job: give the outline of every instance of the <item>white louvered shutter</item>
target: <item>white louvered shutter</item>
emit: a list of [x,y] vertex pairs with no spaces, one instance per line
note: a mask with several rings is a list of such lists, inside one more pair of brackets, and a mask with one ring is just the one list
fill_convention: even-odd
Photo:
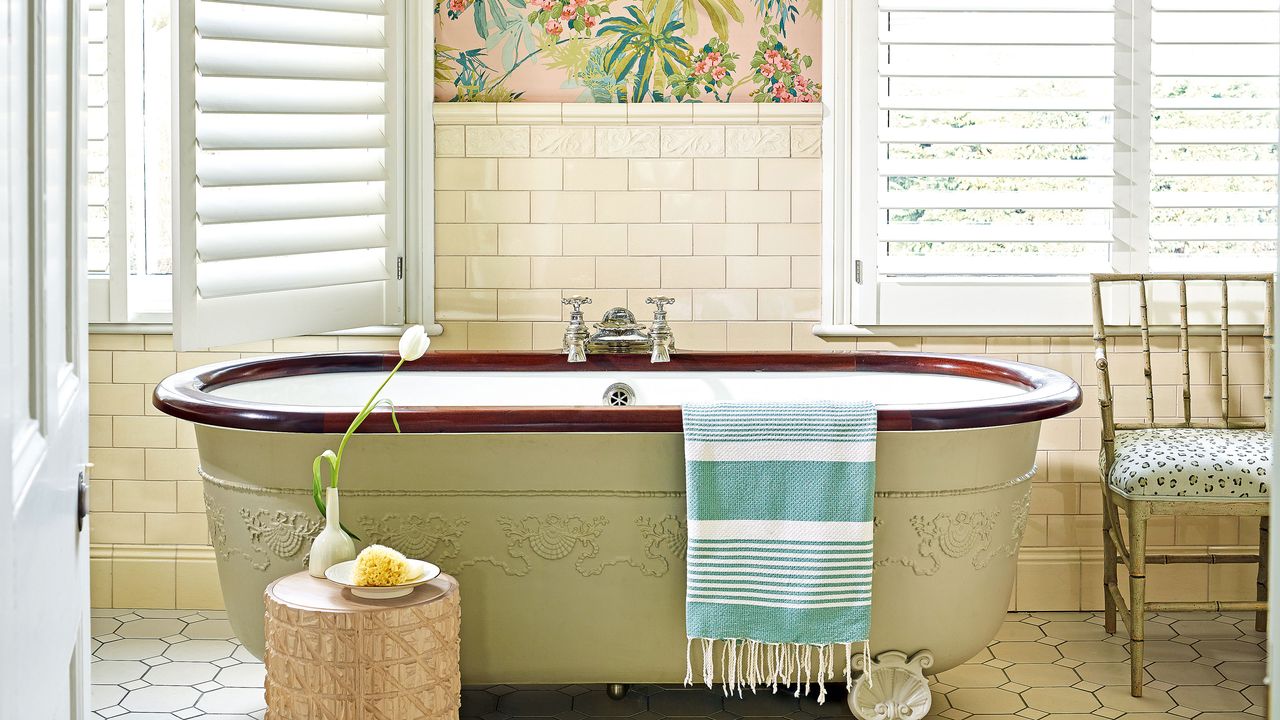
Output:
[[1113,2],[1107,0],[879,0],[879,165],[878,272],[882,278],[925,276],[1058,276],[1107,269],[1111,239],[1112,167]]
[[1273,268],[1277,233],[1277,137],[1280,133],[1280,77],[1280,0],[1148,0],[1151,12],[1151,170],[1149,268],[1155,271],[1258,271]]
[[403,144],[401,43],[397,40],[398,0],[199,0],[176,3],[178,73],[175,124],[175,343],[184,349],[390,323],[403,320],[403,296],[399,274],[403,243],[401,158]]

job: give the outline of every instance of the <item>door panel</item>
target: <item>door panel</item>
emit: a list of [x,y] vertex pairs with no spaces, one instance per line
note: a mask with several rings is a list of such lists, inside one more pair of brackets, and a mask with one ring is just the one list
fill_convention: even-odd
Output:
[[88,534],[77,527],[78,490],[87,457],[87,327],[85,319],[84,159],[81,5],[80,0],[39,0],[11,4],[4,22],[3,111],[9,121],[3,153],[3,201],[8,210],[1,249],[6,321],[0,325],[0,371],[7,380],[0,392],[0,436],[9,447],[11,460],[0,472],[0,593],[0,647],[21,649],[0,654],[0,718],[83,718],[87,680],[87,600]]

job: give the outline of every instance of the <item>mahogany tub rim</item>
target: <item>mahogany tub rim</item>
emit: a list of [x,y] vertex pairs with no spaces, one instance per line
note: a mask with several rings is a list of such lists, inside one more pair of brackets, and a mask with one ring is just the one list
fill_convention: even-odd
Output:
[[[880,431],[955,430],[1035,422],[1065,415],[1081,406],[1081,390],[1074,380],[1059,371],[1022,363],[978,357],[899,352],[773,353],[690,352],[673,355],[670,364],[655,365],[641,355],[593,355],[586,363],[568,364],[562,354],[551,352],[434,352],[406,365],[402,371],[627,372],[691,371],[696,372],[817,372],[850,371],[942,374],[999,382],[1025,388],[1027,392],[1003,398],[922,405],[881,405],[877,413]],[[211,391],[231,384],[298,375],[388,370],[400,359],[395,353],[321,353],[239,360],[199,367],[169,376],[156,386],[152,399],[154,407],[171,416],[207,426],[270,432],[305,433],[343,433],[355,416],[355,410],[242,401],[213,395]],[[683,432],[680,406],[595,407],[591,406],[407,406],[396,408],[402,433],[634,432]],[[395,433],[390,411],[372,413],[359,430],[368,433]]]

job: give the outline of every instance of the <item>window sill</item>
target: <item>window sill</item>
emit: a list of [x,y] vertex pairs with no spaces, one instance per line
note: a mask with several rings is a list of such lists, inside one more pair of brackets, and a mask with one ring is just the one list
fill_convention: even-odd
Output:
[[813,326],[812,331],[815,336],[834,339],[864,337],[1078,337],[1087,338],[1092,336],[1092,328],[1085,325],[871,325],[856,325],[818,324]]

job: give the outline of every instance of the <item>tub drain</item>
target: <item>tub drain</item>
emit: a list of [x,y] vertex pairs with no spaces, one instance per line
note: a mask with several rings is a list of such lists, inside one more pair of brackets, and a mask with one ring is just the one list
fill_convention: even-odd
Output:
[[604,404],[608,406],[628,406],[634,403],[635,395],[634,390],[628,385],[624,383],[614,383],[607,388],[604,394],[603,399]]

